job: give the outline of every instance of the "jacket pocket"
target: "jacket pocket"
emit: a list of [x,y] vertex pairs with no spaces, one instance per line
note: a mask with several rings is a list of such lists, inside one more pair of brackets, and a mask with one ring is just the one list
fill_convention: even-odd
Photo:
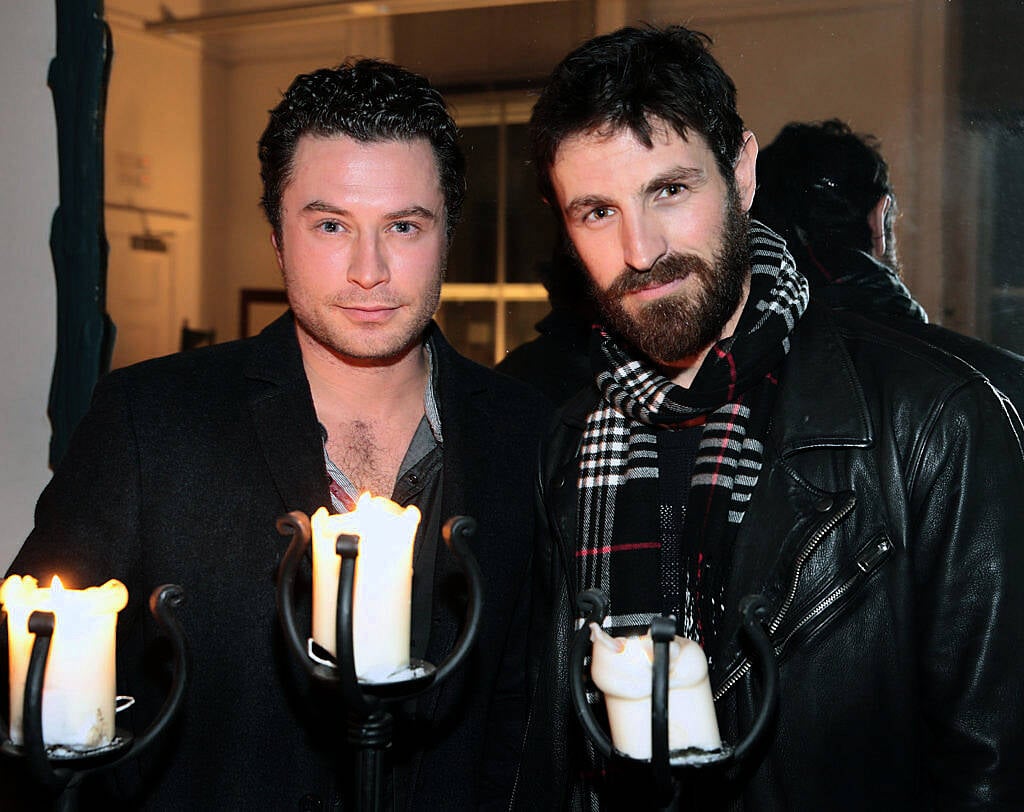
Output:
[[890,539],[883,534],[875,537],[859,550],[852,565],[808,608],[803,609],[796,614],[796,620],[772,631],[772,637],[776,655],[781,661],[798,645],[818,633],[841,616],[846,608],[858,598],[862,589],[893,553],[894,546]]

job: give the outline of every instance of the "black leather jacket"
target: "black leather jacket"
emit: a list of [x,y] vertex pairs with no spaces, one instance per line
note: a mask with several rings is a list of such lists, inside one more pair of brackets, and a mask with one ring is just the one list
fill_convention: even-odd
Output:
[[[779,708],[765,740],[740,767],[690,772],[683,808],[781,810],[1024,809],[1024,469],[1018,420],[1007,414],[985,378],[953,357],[852,315],[835,313],[812,302],[794,331],[766,441],[765,466],[737,539],[727,609],[747,594],[762,593],[770,605],[768,628],[781,667]],[[516,808],[549,809],[571,807],[568,787],[578,767],[580,729],[568,701],[567,646],[574,627],[576,486],[576,453],[584,419],[596,401],[596,391],[567,403],[543,459],[539,489],[548,527],[535,552],[533,649],[530,656],[532,706],[515,798]],[[712,682],[723,738],[733,743],[745,734],[760,704],[759,679],[749,663],[735,611],[736,625],[711,644]]]

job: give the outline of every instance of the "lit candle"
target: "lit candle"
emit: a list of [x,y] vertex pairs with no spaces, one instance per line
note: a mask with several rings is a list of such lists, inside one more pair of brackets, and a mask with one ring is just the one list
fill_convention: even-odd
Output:
[[0,600],[8,614],[11,740],[16,746],[23,743],[22,721],[25,684],[31,651],[35,636],[28,631],[28,617],[36,610],[54,613],[54,627],[44,678],[42,702],[43,743],[83,749],[96,748],[111,743],[115,730],[116,658],[115,649],[117,613],[127,605],[128,593],[122,582],[111,580],[102,586],[78,590],[64,588],[56,575],[49,588],[39,588],[35,577],[12,575],[0,587]]
[[[653,642],[649,633],[639,637],[614,638],[608,635],[595,623],[591,623],[592,658],[591,676],[595,684],[604,694],[613,744],[617,750],[633,758],[650,759],[652,754],[651,731],[651,703],[653,664]],[[721,743],[709,680],[707,661],[700,644],[677,635],[669,644],[668,707],[669,751],[691,748],[708,751],[720,748]]]
[[341,558],[336,552],[336,541],[339,534],[357,535],[360,540],[355,564],[352,618],[355,668],[358,678],[373,682],[385,681],[392,675],[409,667],[410,651],[411,591],[413,546],[421,512],[414,506],[403,508],[386,498],[363,493],[352,512],[331,515],[322,507],[311,518],[313,557],[313,640],[336,657],[336,617]]

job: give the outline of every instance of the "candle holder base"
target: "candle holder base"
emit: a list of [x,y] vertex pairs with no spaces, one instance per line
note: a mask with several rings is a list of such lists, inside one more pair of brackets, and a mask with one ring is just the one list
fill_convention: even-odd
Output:
[[358,678],[355,671],[352,627],[355,561],[358,554],[359,537],[342,533],[336,539],[336,552],[342,558],[338,581],[336,637],[339,656],[335,658],[308,638],[304,647],[295,619],[294,604],[294,586],[300,563],[309,547],[312,535],[309,518],[299,510],[278,519],[278,532],[293,537],[279,567],[277,583],[278,612],[286,639],[295,656],[313,678],[326,683],[339,691],[347,713],[348,742],[356,753],[356,809],[360,812],[374,812],[383,808],[384,751],[391,747],[394,723],[384,704],[415,698],[440,683],[462,663],[476,639],[482,608],[482,577],[479,567],[468,546],[467,537],[475,533],[476,523],[471,517],[457,516],[447,521],[442,530],[443,537],[467,580],[468,594],[465,623],[453,648],[439,665],[416,659],[384,680],[374,681]]
[[[357,683],[360,689],[382,699],[391,699],[402,698],[419,693],[434,682],[437,669],[435,665],[427,661],[416,658],[410,658],[409,664],[379,680],[357,677]],[[316,643],[311,637],[307,639],[307,654],[310,660],[334,674],[337,668],[336,660],[330,653]]]
[[675,634],[675,619],[658,616],[651,621],[651,632],[654,648],[651,694],[651,759],[637,759],[617,750],[590,707],[584,680],[587,659],[591,652],[590,623],[600,625],[608,613],[609,603],[607,595],[598,589],[588,589],[577,596],[577,605],[583,621],[573,638],[570,650],[570,689],[576,714],[586,734],[601,755],[650,770],[653,788],[661,799],[671,799],[675,793],[673,772],[741,761],[763,734],[774,714],[778,699],[778,667],[773,647],[760,620],[767,612],[765,601],[759,596],[750,596],[741,600],[740,609],[744,629],[753,646],[764,680],[762,705],[746,737],[735,745],[723,744],[717,749],[709,751],[694,748],[668,750],[668,647]]
[[[43,710],[45,673],[55,626],[54,613],[34,610],[27,621],[29,630],[34,636],[26,678],[22,723],[25,744],[15,745],[8,735],[8,728],[4,726],[0,755],[25,760],[35,783],[49,794],[53,809],[66,812],[77,809],[78,789],[83,779],[91,773],[118,765],[137,755],[158,737],[176,715],[184,696],[188,659],[184,633],[173,611],[185,598],[180,586],[167,584],[156,588],[150,596],[149,607],[158,624],[170,639],[173,651],[173,675],[170,690],[157,716],[139,737],[117,727],[112,742],[93,748],[83,748],[60,745],[47,746],[44,741]],[[119,704],[116,710],[124,710],[135,702],[129,697],[117,697],[129,701]]]
[[[62,745],[53,745],[44,747],[45,757],[49,762],[74,769],[91,769],[99,766],[116,757],[133,745],[135,739],[131,733],[118,727],[113,738],[109,743],[93,747],[85,747]],[[15,744],[10,740],[6,740],[0,746],[0,753],[6,756],[23,757],[28,756],[28,750],[22,745]]]

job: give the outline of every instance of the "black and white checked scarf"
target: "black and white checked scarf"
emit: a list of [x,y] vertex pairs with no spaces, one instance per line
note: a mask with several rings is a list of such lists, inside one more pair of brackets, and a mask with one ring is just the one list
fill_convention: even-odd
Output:
[[[577,565],[580,587],[603,589],[611,601],[610,627],[647,626],[652,616],[669,612],[678,618],[678,633],[703,643],[713,635],[720,615],[731,546],[761,471],[764,433],[777,380],[773,373],[789,348],[789,335],[808,303],[808,286],[779,237],[754,220],[750,227],[752,269],[750,292],[734,336],[715,344],[688,389],[674,384],[643,357],[635,357],[611,335],[600,329],[593,356],[602,400],[588,418],[582,440],[579,467]],[[688,493],[673,494],[666,505],[664,488],[659,489],[659,431],[701,426]],[[684,519],[669,522],[675,545],[683,548],[665,567],[665,517],[674,511]],[[675,596],[675,604],[664,606],[665,588]]]

